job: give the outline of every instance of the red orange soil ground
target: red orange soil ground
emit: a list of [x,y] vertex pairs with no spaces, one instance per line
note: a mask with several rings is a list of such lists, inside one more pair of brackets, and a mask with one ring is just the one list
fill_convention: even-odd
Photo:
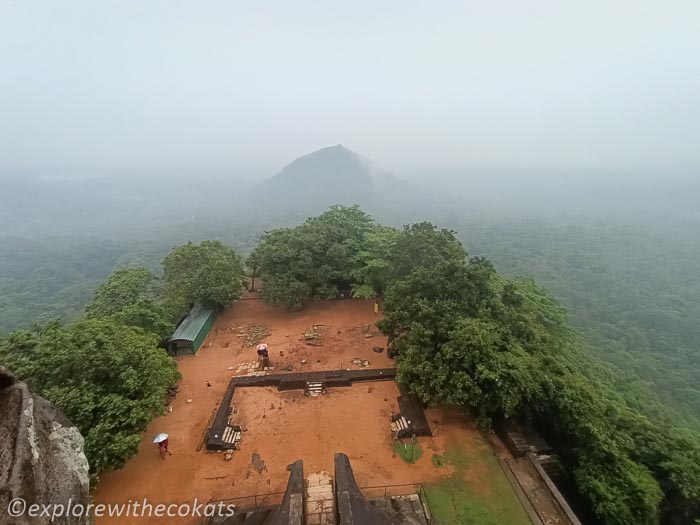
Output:
[[[480,446],[483,437],[461,416],[440,410],[428,410],[428,419],[436,437],[420,439],[425,454],[413,466],[394,456],[389,421],[390,412],[397,409],[398,388],[393,381],[360,384],[347,388],[336,388],[317,398],[305,397],[301,391],[279,392],[272,388],[237,389],[233,401],[236,412],[233,419],[245,428],[239,451],[228,461],[220,454],[196,450],[233,373],[227,368],[256,359],[254,348],[241,349],[241,339],[235,337],[231,328],[250,323],[265,323],[272,333],[266,340],[277,373],[284,364],[293,364],[296,371],[348,368],[353,357],[368,359],[373,367],[390,367],[393,363],[385,355],[372,352],[372,346],[386,346],[386,339],[378,334],[367,339],[357,327],[377,321],[372,302],[346,300],[314,303],[300,312],[293,313],[265,306],[259,300],[240,301],[220,316],[198,355],[177,358],[182,377],[179,393],[172,403],[172,411],[152,422],[143,438],[137,455],[121,470],[102,474],[95,496],[95,503],[112,503],[146,499],[155,504],[230,498],[284,490],[288,476],[286,466],[297,459],[303,459],[306,474],[323,470],[332,471],[333,453],[346,452],[350,458],[360,486],[425,482],[449,475],[450,469],[433,467],[431,459],[433,453],[442,453],[448,444],[458,442],[463,446]],[[322,347],[311,347],[298,340],[299,334],[314,323],[328,325]],[[169,432],[172,455],[163,462],[150,438],[158,432]],[[122,519],[97,519],[98,523],[173,523],[173,518]],[[260,474],[249,464],[254,451],[265,461],[266,468]],[[309,363],[300,369],[302,358]],[[480,474],[474,471],[475,484]]]
[[[352,367],[351,360],[358,357],[368,360],[372,368],[392,367],[393,363],[384,352],[380,354],[372,352],[373,347],[386,347],[386,338],[380,334],[374,324],[381,316],[373,312],[373,302],[356,300],[323,301],[315,302],[298,312],[289,312],[285,310],[266,306],[260,300],[241,300],[220,316],[202,347],[208,350],[220,349],[219,356],[230,361],[231,365],[257,359],[254,347],[241,349],[242,339],[235,336],[234,330],[250,323],[264,323],[272,334],[264,340],[269,346],[271,361],[275,368],[274,373],[281,373],[286,365],[293,365],[296,371],[327,370]],[[310,346],[299,340],[300,335],[314,324],[325,326],[320,330],[323,346]],[[362,325],[370,325],[372,337],[366,337]],[[308,361],[304,366],[300,364],[302,360]]]

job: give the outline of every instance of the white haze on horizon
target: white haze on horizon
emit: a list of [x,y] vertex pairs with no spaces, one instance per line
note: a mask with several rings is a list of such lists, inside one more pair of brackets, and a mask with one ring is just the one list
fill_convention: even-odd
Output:
[[66,2],[0,0],[0,175],[23,173],[65,177],[86,177],[129,174],[155,175],[269,177],[300,155],[341,142],[394,174],[421,177],[430,173],[567,173],[586,178],[590,173],[696,177],[700,168],[700,3],[693,1],[581,1],[561,2],[500,0],[493,2],[356,1],[351,3],[206,1],[197,3],[168,0],[141,2],[71,0]]

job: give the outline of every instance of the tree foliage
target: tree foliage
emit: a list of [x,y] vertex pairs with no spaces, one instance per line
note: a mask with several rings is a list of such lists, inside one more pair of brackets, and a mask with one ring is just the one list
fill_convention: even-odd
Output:
[[158,346],[158,338],[142,330],[126,326],[110,318],[81,320],[65,327],[53,322],[38,332],[18,331],[0,340],[0,359],[28,383],[32,389],[48,399],[63,411],[78,428],[85,439],[85,450],[92,472],[97,473],[106,468],[120,468],[130,456],[136,453],[142,432],[153,417],[164,411],[163,401],[166,389],[176,384],[180,377],[174,361]]
[[[679,411],[681,422],[700,430],[700,327],[700,279],[696,278],[700,249],[697,237],[699,225],[696,207],[662,214],[649,213],[661,202],[655,194],[652,200],[632,209],[627,191],[621,210],[613,207],[608,193],[589,201],[573,214],[569,199],[561,199],[562,214],[551,214],[553,202],[545,187],[536,192],[540,199],[527,213],[522,209],[535,195],[495,209],[453,208],[446,204],[425,214],[459,231],[459,238],[475,254],[486,254],[502,275],[530,275],[549,290],[571,311],[571,323],[583,333],[586,351],[618,368],[617,389],[627,389],[629,403],[638,400],[637,408],[656,417]],[[249,253],[265,229],[296,224],[310,213],[308,208],[276,209],[267,207],[252,214],[244,212],[233,221],[222,221],[219,215],[198,214],[196,221],[166,225],[173,213],[153,213],[153,207],[137,206],[125,215],[123,201],[113,211],[121,216],[119,221],[105,221],[104,206],[89,222],[80,214],[79,224],[59,228],[53,219],[28,222],[13,234],[0,235],[0,332],[56,318],[69,321],[81,315],[97,287],[115,268],[136,264],[158,271],[160,262],[174,245],[216,237],[241,253]],[[420,212],[407,208],[402,216],[387,213],[384,207],[381,218],[395,225]],[[5,207],[4,230],[20,216]],[[62,183],[48,192],[50,205],[56,204],[55,190],[66,191]],[[695,202],[687,191],[682,195],[685,203]],[[181,201],[182,194],[161,203]],[[50,210],[34,205],[32,213]],[[206,196],[207,206],[211,208],[211,195]],[[148,221],[140,214],[148,211]],[[127,229],[123,218],[131,220]]]
[[217,241],[204,241],[199,244],[190,243],[174,248],[163,261],[166,301],[176,315],[185,311],[191,303],[201,300],[213,301],[223,306],[227,306],[241,296],[244,286],[243,262],[236,252]]
[[384,293],[392,272],[390,257],[395,248],[395,243],[400,231],[393,228],[380,225],[367,232],[354,257],[354,266],[349,274],[353,282],[353,296],[359,298],[371,298]]
[[135,302],[127,305],[111,316],[113,320],[122,324],[143,329],[145,332],[156,335],[159,341],[163,342],[171,336],[175,327],[169,310],[165,305],[160,302],[148,299],[140,299]]
[[153,299],[157,296],[156,278],[150,270],[140,267],[116,269],[96,290],[94,299],[86,308],[87,315],[96,318],[110,316],[133,304],[142,299]]
[[337,297],[340,289],[350,289],[353,283],[353,273],[357,264],[357,254],[366,245],[366,236],[376,228],[373,219],[357,207],[334,206],[326,212],[317,217],[310,218],[297,227],[272,230],[264,234],[250,258],[259,265],[263,281],[262,296],[267,303],[279,305],[292,309],[300,309],[308,299]]
[[166,307],[156,299],[161,295],[156,278],[149,269],[137,267],[116,269],[104,283],[97,288],[94,299],[86,308],[86,316],[93,319],[110,318],[123,324],[141,328],[147,332],[156,334],[162,341],[172,333],[174,327]]
[[580,492],[605,525],[682,525],[700,517],[696,487],[700,485],[700,437],[689,431],[665,430],[664,423],[654,423],[628,405],[622,397],[614,392],[604,373],[599,378],[583,352],[577,334],[569,327],[566,313],[548,293],[529,279],[504,280],[484,258],[469,259],[452,232],[421,223],[402,230],[386,260],[392,270],[384,296],[384,318],[379,324],[398,354],[398,379],[427,403],[460,405],[471,409],[484,426],[493,419],[515,416],[531,418],[560,447],[560,453]]
[[661,221],[652,221],[641,216],[630,217],[624,225],[614,221],[588,220],[584,217],[566,221],[506,221],[498,225],[487,221],[455,221],[461,232],[461,239],[479,253],[487,253],[498,269],[508,275],[526,274],[535,278],[562,301],[571,313],[571,323],[582,332],[586,352],[617,368],[617,388],[628,390],[628,400],[640,410],[653,417],[669,416],[671,411],[680,413],[679,421],[700,431],[700,322],[700,279],[696,278],[700,246],[697,242],[697,221],[680,221],[670,214]]

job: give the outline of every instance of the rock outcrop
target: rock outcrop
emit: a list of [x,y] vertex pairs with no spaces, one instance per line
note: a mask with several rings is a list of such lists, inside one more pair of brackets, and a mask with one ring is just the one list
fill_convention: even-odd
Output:
[[[0,522],[4,525],[80,525],[92,523],[87,517],[80,515],[75,506],[89,504],[89,478],[88,463],[83,450],[83,439],[76,427],[55,407],[48,401],[31,393],[26,384],[19,381],[4,367],[0,367]],[[28,516],[28,509],[31,504],[38,505],[40,515],[44,505],[72,505],[77,516]],[[18,513],[22,504],[15,502],[18,498],[26,502],[26,510],[22,516],[12,516],[11,512]],[[9,508],[14,499],[13,508]]]

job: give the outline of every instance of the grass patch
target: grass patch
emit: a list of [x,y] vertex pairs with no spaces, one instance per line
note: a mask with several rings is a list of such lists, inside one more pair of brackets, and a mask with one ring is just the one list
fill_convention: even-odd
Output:
[[446,463],[445,458],[442,456],[434,453],[431,459],[433,466],[437,468],[444,466]]
[[433,455],[433,465],[451,465],[454,471],[450,478],[424,486],[426,496],[437,525],[460,525],[470,523],[482,525],[530,525],[530,521],[496,459],[487,444],[483,443],[478,449],[462,447],[458,445],[451,446],[443,456]]
[[423,454],[423,450],[418,442],[412,443],[412,440],[403,441],[397,440],[394,445],[395,454],[399,455],[404,462],[411,464],[415,463]]

